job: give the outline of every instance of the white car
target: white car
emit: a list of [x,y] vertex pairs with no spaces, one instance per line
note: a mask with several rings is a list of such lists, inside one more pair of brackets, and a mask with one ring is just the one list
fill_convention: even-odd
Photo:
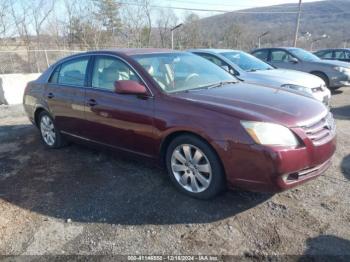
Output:
[[228,71],[242,81],[256,84],[275,87],[292,89],[298,92],[316,99],[329,106],[331,97],[331,93],[322,79],[314,75],[298,71],[283,69],[278,69],[247,53],[242,51],[225,49],[192,49],[188,51],[207,59]]

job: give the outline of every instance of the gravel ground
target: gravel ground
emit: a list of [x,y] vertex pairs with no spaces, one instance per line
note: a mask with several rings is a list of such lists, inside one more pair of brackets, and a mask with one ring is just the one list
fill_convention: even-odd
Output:
[[133,160],[111,152],[104,152],[74,144],[60,150],[46,150],[40,141],[38,131],[29,123],[20,106],[0,106],[0,255],[59,255],[63,254],[96,255],[133,255],[137,254],[190,255],[237,255],[249,258],[267,255],[349,255],[341,259],[350,261],[350,88],[344,88],[333,95],[333,112],[337,120],[338,148],[331,168],[321,177],[293,190],[274,195],[235,191],[228,192],[211,201],[200,201],[189,198],[177,192],[170,183],[161,169],[141,159]]

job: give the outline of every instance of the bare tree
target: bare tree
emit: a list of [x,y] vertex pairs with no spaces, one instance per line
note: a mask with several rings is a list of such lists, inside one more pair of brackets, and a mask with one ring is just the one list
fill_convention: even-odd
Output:
[[32,1],[28,1],[30,13],[31,13],[33,27],[36,34],[36,45],[39,50],[40,47],[40,39],[42,31],[43,24],[45,23],[51,13],[53,12],[55,3],[54,0],[30,0]]
[[159,32],[160,45],[162,48],[169,47],[171,46],[170,41],[171,41],[170,36],[170,29],[174,27],[177,23],[178,22],[178,18],[172,9],[168,8],[164,9],[163,8],[158,10],[158,15],[157,26],[158,34]]

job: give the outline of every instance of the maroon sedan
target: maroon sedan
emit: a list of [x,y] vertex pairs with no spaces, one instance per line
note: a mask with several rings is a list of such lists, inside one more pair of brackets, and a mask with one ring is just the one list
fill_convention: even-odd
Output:
[[237,81],[233,76],[205,59],[189,53],[154,49],[126,49],[122,50],[88,52],[65,58],[53,65],[36,80],[28,84],[24,97],[24,107],[31,121],[39,128],[43,142],[50,148],[60,148],[72,139],[93,143],[124,151],[159,160],[165,165],[172,181],[181,191],[198,198],[210,198],[222,191],[226,185],[256,191],[271,191],[276,192],[294,187],[320,175],[329,167],[331,158],[336,149],[334,120],[327,108],[320,102],[289,91],[262,86],[250,85]]

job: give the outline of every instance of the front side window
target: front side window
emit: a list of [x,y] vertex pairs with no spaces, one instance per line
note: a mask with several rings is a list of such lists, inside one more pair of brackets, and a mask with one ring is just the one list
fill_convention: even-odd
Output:
[[208,60],[221,67],[224,66],[228,66],[228,64],[226,63],[220,59],[219,59],[214,56],[207,54],[201,53],[199,53],[197,54],[204,58]]
[[271,51],[271,62],[289,62],[291,57],[290,54],[289,55],[286,51],[280,50],[274,50],[276,51]]
[[302,61],[311,62],[315,62],[320,61],[320,58],[313,54],[305,50],[298,48],[289,49],[289,51],[295,56]]
[[63,85],[80,86],[84,86],[86,71],[89,59],[88,57],[83,57],[85,58],[79,58],[63,63],[60,68],[58,76],[58,83]]
[[160,53],[158,54],[153,54],[135,55],[133,57],[152,77],[158,84],[163,91],[170,93],[195,89],[200,88],[204,88],[207,86],[222,82],[237,82],[237,79],[227,72],[211,62],[197,55],[186,53]]
[[124,80],[133,80],[139,82],[141,82],[139,78],[130,67],[123,62],[118,59],[111,57],[96,57],[93,70],[92,81],[92,87],[95,88],[106,89],[104,90],[114,91],[115,87],[114,86],[115,81]]
[[243,52],[234,51],[230,52],[224,52],[220,54],[222,55],[228,59],[242,69],[249,72],[261,70],[269,70],[274,68],[253,56]]
[[254,52],[254,56],[262,60],[268,61],[266,60],[268,60],[268,50],[262,50]]

